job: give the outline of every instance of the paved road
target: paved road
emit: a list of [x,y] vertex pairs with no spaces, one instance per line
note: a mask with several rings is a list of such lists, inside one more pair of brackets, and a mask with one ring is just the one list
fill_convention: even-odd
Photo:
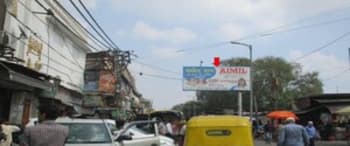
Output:
[[[317,141],[315,145],[318,146],[348,146],[346,142],[347,141]],[[255,144],[255,146],[276,146],[276,143],[269,144],[265,144],[265,142],[263,141],[256,141]]]

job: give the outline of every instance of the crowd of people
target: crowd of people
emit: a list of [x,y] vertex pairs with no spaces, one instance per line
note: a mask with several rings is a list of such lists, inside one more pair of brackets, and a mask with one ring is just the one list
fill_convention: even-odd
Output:
[[269,120],[264,124],[263,125],[261,121],[256,122],[255,120],[253,123],[253,132],[255,137],[258,138],[263,138],[267,144],[271,144],[272,141],[275,141],[277,144],[277,146],[314,146],[315,144],[315,140],[320,138],[319,134],[314,125],[312,121],[308,121],[308,124],[305,126],[300,125],[295,123],[295,119],[294,117],[290,117],[285,120]]

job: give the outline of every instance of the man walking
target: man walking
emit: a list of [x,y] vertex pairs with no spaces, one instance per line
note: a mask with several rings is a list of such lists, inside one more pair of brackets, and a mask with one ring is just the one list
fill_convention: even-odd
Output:
[[293,117],[289,117],[286,121],[286,125],[282,127],[282,128],[280,131],[278,141],[278,146],[303,146],[308,145],[309,142],[307,141],[309,140],[307,135],[306,131],[303,126],[296,124],[295,125],[295,120]]
[[305,127],[309,140],[309,146],[315,146],[314,142],[316,138],[317,134],[317,133],[312,121],[308,121],[308,125]]
[[26,146],[64,146],[65,141],[68,135],[68,128],[59,124],[55,123],[55,121],[59,114],[60,113],[57,107],[53,105],[41,105],[39,108],[39,123],[38,125],[26,128],[24,132],[23,145]]

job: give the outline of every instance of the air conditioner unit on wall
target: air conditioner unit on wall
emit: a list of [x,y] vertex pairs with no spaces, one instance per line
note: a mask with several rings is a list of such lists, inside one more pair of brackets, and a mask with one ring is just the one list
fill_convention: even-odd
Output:
[[4,31],[0,31],[0,58],[4,58],[9,61],[21,62],[25,62],[21,59],[17,57],[19,56],[15,55],[15,54],[17,46],[18,40],[18,38],[16,38],[9,34]]

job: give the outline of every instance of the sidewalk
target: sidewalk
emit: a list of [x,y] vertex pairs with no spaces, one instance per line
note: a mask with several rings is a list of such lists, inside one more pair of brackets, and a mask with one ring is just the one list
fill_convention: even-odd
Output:
[[[350,145],[347,145],[347,142],[345,141],[317,141],[315,144],[316,146],[350,146]],[[256,140],[255,142],[255,146],[276,146],[276,143],[267,144],[266,145],[264,141]]]

